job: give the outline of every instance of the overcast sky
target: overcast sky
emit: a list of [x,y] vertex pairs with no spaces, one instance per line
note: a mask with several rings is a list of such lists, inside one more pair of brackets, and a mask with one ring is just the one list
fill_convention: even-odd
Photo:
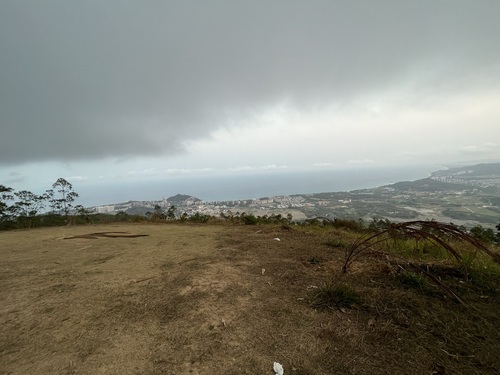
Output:
[[17,188],[52,184],[59,176],[78,181],[109,181],[122,182],[179,175],[222,175],[268,170],[313,170],[372,166],[441,165],[500,160],[500,2],[496,0],[404,1],[312,1],[274,0],[230,1],[99,1],[3,0],[0,4],[0,183]]

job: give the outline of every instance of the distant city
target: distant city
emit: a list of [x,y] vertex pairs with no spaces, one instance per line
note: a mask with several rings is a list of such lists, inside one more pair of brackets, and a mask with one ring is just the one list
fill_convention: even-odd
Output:
[[433,172],[430,177],[414,181],[399,182],[379,187],[342,192],[334,192],[307,194],[279,195],[249,199],[218,201],[203,201],[196,197],[180,194],[159,200],[145,201],[131,201],[91,207],[94,212],[111,214],[122,213],[144,215],[158,207],[165,209],[175,206],[176,215],[193,215],[197,213],[214,216],[239,214],[245,212],[259,216],[276,214],[291,215],[294,220],[303,220],[318,217],[363,219],[361,220],[386,219],[394,221],[433,219],[467,226],[480,225],[491,227],[499,223],[500,217],[500,163],[488,163]]

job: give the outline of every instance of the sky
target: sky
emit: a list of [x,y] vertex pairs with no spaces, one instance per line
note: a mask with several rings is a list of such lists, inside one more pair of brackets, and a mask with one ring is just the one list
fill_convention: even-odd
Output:
[[0,1],[0,184],[41,193],[60,176],[90,191],[92,186],[122,185],[187,177],[215,178],[264,173],[427,166],[430,170],[449,165],[500,161],[500,1],[492,0],[350,1],[332,0],[214,1],[6,0]]

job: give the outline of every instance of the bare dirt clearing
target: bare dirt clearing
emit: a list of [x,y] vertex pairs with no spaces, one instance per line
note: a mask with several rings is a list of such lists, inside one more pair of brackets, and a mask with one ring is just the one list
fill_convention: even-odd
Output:
[[[377,263],[363,262],[354,265],[352,275],[339,275],[344,251],[325,246],[325,242],[342,234],[322,231],[312,232],[263,226],[230,227],[202,225],[145,225],[124,224],[39,229],[0,233],[0,324],[0,373],[7,374],[271,374],[273,361],[283,363],[286,374],[493,374],[499,371],[498,305],[496,293],[475,304],[486,313],[481,316],[471,315],[461,306],[437,293],[423,296],[412,290],[402,290],[391,281]],[[357,287],[365,302],[354,310],[315,311],[310,305],[311,296],[321,283],[346,277]]]

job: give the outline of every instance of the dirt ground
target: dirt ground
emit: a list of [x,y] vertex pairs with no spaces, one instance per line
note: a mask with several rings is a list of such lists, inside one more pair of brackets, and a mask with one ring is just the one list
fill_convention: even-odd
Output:
[[[474,355],[475,361],[465,352],[457,353],[446,337],[441,351],[425,349],[426,340],[441,340],[437,337],[426,338],[430,327],[417,327],[420,321],[404,326],[411,313],[389,320],[381,310],[366,309],[318,311],[311,307],[310,298],[321,282],[338,278],[343,252],[325,246],[325,242],[332,234],[302,232],[279,227],[237,227],[202,225],[166,225],[122,224],[39,229],[0,232],[0,374],[273,374],[273,362],[278,360],[284,367],[286,375],[359,374],[453,374],[465,367],[470,374],[496,373],[498,361],[494,354]],[[474,349],[475,354],[492,345],[494,353],[499,345],[497,321],[486,326],[482,346]],[[432,306],[426,306],[417,314],[424,315]]]

